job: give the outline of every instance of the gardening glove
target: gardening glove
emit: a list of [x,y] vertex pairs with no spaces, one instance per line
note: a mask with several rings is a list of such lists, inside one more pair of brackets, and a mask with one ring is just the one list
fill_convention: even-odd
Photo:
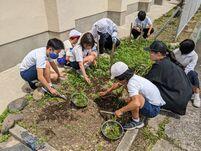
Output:
[[115,45],[117,41],[117,38],[116,37],[112,37],[112,41]]

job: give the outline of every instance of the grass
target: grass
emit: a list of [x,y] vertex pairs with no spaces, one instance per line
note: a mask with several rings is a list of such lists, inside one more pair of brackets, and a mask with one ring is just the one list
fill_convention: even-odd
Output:
[[4,119],[9,115],[9,112],[7,108],[0,116],[0,124],[3,123]]
[[[0,130],[2,126],[2,124],[3,122],[6,117],[10,114],[7,108],[0,116]],[[0,135],[0,143],[4,142],[8,140],[10,136],[10,134],[6,134],[4,135]]]
[[147,126],[142,129],[143,136],[148,143],[147,146],[147,150],[151,150],[151,148],[155,145],[158,140],[163,139],[168,139],[166,134],[165,133],[165,125],[169,123],[170,121],[168,117],[167,117],[158,125],[158,129],[156,133],[155,134],[151,132],[150,128]]
[[9,139],[10,135],[11,134],[6,134],[4,135],[0,135],[0,143],[5,142]]

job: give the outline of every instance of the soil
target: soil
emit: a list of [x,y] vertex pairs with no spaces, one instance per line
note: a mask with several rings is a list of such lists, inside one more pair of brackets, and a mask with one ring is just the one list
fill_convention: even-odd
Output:
[[63,151],[67,151],[71,150],[76,151],[86,151],[99,150],[110,151],[115,150],[121,140],[113,141],[109,141],[104,138],[101,133],[100,129],[101,125],[106,119],[104,115],[100,115],[99,110],[102,109],[109,111],[113,111],[120,107],[114,102],[118,97],[113,94],[107,96],[103,98],[100,98],[95,101],[90,100],[89,105],[85,108],[78,109],[74,107],[70,101],[65,101],[59,98],[51,99],[51,101],[46,102],[41,108],[37,101],[30,101],[29,105],[25,108],[22,112],[24,116],[24,120],[21,122],[19,124],[27,129],[32,133],[39,137],[41,140],[46,141],[51,145],[58,150]]

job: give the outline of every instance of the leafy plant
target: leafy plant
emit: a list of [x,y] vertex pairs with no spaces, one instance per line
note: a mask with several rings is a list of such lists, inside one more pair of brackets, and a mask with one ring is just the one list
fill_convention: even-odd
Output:
[[72,96],[72,101],[75,105],[79,107],[83,107],[87,106],[88,102],[88,99],[84,93],[83,92],[81,93],[74,93]]
[[118,139],[121,135],[122,133],[120,125],[119,125],[116,123],[112,122],[108,122],[108,124],[107,122],[104,128],[104,133],[106,137],[112,140]]

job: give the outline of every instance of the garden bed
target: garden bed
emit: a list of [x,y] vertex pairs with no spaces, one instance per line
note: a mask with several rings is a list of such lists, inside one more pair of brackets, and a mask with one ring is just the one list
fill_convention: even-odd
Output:
[[[196,23],[200,21],[201,15],[201,10],[199,9],[189,22],[187,25],[175,41],[175,39],[177,28],[179,24],[179,17],[173,18],[172,20],[167,26],[164,30],[159,36],[157,39],[170,43],[175,42],[180,42],[190,37],[196,25]],[[176,7],[175,7],[167,13],[163,15],[163,16],[159,18],[154,21],[154,28],[158,30],[163,26],[176,9]]]
[[[22,112],[24,116],[24,120],[18,123],[23,127],[40,138],[43,141],[47,141],[52,146],[59,150],[97,150],[111,151],[116,149],[120,140],[114,141],[109,141],[102,136],[100,129],[102,123],[108,119],[113,119],[113,116],[105,114],[100,114],[99,110],[114,111],[125,104],[117,98],[121,95],[122,89],[117,90],[112,94],[103,98],[99,98],[98,92],[108,87],[112,84],[109,74],[110,60],[108,56],[102,56],[99,61],[97,67],[93,67],[87,71],[92,81],[93,81],[91,85],[86,84],[82,77],[72,71],[68,71],[66,80],[57,86],[60,92],[66,95],[69,101],[65,101],[59,98],[51,97],[47,95],[42,99],[38,101],[33,100],[30,96],[30,103]],[[128,64],[129,67],[135,70],[135,72],[141,75],[145,74],[150,67],[151,63],[149,60],[149,54],[143,50],[144,47],[149,45],[151,41],[145,41],[143,40],[130,42],[123,40],[121,46],[115,53],[115,61],[123,61]],[[76,92],[86,94],[89,99],[88,106],[85,108],[76,108],[70,101],[71,95]],[[123,125],[130,117],[129,113],[124,115],[124,118],[118,119]]]

